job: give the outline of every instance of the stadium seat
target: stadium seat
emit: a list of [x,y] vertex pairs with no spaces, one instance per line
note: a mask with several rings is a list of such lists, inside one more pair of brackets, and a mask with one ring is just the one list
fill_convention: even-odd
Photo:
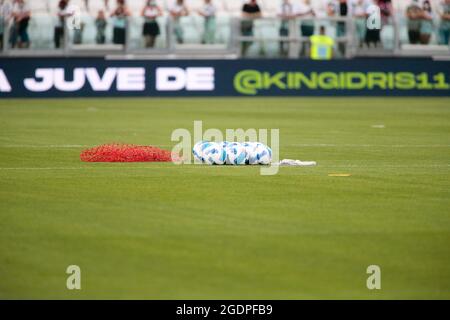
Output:
[[[31,47],[38,49],[53,48],[53,32],[57,19],[58,4],[59,0],[28,0],[32,13],[29,30],[31,41]],[[256,21],[254,33],[258,40],[250,48],[249,53],[271,56],[277,54],[279,43],[275,40],[279,34],[279,21],[270,20]],[[241,16],[242,5],[246,0],[212,0],[217,9],[216,43],[224,44],[228,43],[231,33],[231,18]],[[184,30],[185,43],[191,45],[201,43],[203,31],[203,18],[195,12],[203,6],[203,0],[185,0],[186,4],[192,13],[188,17],[181,18],[181,24]],[[89,7],[87,12],[84,0],[71,0],[69,4],[81,7],[82,13],[82,21],[84,25],[83,38],[83,44],[94,45],[96,34],[95,18],[100,10],[106,10],[104,0],[89,0]],[[127,3],[132,13],[130,20],[130,48],[143,48],[142,30],[143,20],[140,16],[146,0],[128,0]],[[405,14],[409,1],[393,0],[394,18],[399,26],[398,34],[400,45],[408,44],[407,21]],[[159,18],[162,34],[157,40],[157,47],[165,47],[166,39],[166,26],[169,15],[167,11],[176,0],[157,0],[158,4],[165,10],[164,17]],[[257,0],[263,12],[265,18],[276,17],[282,0]],[[394,50],[396,34],[393,26],[388,25],[384,27],[381,33],[381,39],[384,49]],[[327,0],[312,0],[312,4],[316,11],[316,16],[324,18]],[[334,38],[336,34],[336,22],[325,22],[328,34]],[[112,42],[112,18],[109,21],[106,32],[107,44]],[[116,6],[115,0],[110,0],[108,15]],[[430,44],[437,44],[437,31],[432,35]],[[431,0],[435,13],[439,5],[439,0]],[[439,26],[439,18],[436,17],[434,25]]]
[[28,1],[28,6],[29,4],[30,10],[34,13],[41,13],[48,12],[49,6],[48,7],[49,3],[47,1],[41,0],[37,0],[39,1]]
[[278,0],[262,0],[261,2],[261,6],[265,16],[276,16],[279,10],[280,5],[280,1]]
[[53,42],[54,26],[56,23],[56,18],[48,13],[35,13],[30,20],[28,31],[30,37],[31,49],[49,49],[54,47]]

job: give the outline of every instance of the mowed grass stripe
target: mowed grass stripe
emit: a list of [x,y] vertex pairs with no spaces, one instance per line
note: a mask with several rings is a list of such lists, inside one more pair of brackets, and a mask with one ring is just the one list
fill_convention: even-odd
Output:
[[[323,298],[366,298],[371,299],[450,298],[450,255],[450,190],[449,152],[450,138],[450,100],[443,98],[347,98],[225,99],[102,99],[0,100],[0,107],[0,278],[0,298],[57,298],[218,299],[261,298],[270,299]],[[280,129],[281,157],[317,161],[317,167],[280,169],[279,175],[267,177],[259,175],[259,168],[243,168],[161,164],[93,164],[80,162],[79,153],[83,148],[111,142],[118,142],[171,147],[170,134],[177,128],[193,129],[193,120],[202,120],[205,128],[253,128]],[[373,264],[380,265],[382,272],[382,290],[375,293],[366,288],[366,267]],[[66,290],[66,267],[77,263],[82,269],[82,291]],[[352,174],[348,177],[328,177],[333,174]],[[371,128],[381,123],[385,128]]]

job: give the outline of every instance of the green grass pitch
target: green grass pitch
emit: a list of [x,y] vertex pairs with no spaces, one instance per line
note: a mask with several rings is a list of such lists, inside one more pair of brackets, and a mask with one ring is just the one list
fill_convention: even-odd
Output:
[[[0,100],[0,298],[33,298],[241,299],[366,298],[370,299],[413,298],[450,299],[450,99],[400,98],[286,98],[224,99],[116,99]],[[85,147],[111,142],[121,142],[171,147],[170,135],[175,128],[193,129],[193,120],[202,120],[205,128],[280,128],[281,157],[317,161],[319,166],[306,168],[282,168],[277,176],[261,176],[256,167],[180,166],[166,163],[96,164],[79,162],[79,154]],[[81,291],[66,289],[66,267],[73,264],[81,266]],[[370,265],[381,266],[381,290],[368,290],[366,268]],[[330,177],[329,173],[349,173],[351,177]]]

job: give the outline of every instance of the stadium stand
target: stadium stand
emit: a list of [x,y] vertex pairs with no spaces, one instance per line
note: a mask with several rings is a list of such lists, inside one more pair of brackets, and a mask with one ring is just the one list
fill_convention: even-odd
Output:
[[[448,48],[438,47],[438,35],[439,17],[437,13],[441,0],[431,0],[434,27],[429,46],[409,46],[407,23],[405,12],[411,0],[392,0],[393,18],[381,29],[382,54],[387,50],[391,53],[399,49],[420,51],[425,53],[437,51],[447,52]],[[255,43],[249,55],[262,55],[270,57],[278,55],[280,22],[277,16],[282,0],[258,0],[264,19],[256,21],[254,31]],[[31,40],[31,49],[38,50],[47,50],[53,48],[53,30],[57,20],[58,0],[34,0],[27,2],[32,12],[32,16],[29,26],[29,33]],[[83,27],[82,36],[82,44],[71,48],[96,49],[96,28],[95,21],[98,11],[103,10],[107,13],[108,21],[106,32],[107,43],[111,43],[113,28],[109,15],[116,5],[116,0],[70,0],[70,5],[79,7],[81,11],[81,19]],[[217,9],[216,22],[215,48],[224,49],[236,45],[233,39],[233,19],[240,18],[243,0],[212,0]],[[189,16],[181,18],[181,25],[184,32],[185,44],[177,48],[191,48],[201,50],[208,46],[201,46],[203,27],[203,18],[195,12],[203,6],[203,0],[186,0],[185,2],[190,11]],[[127,5],[132,13],[128,21],[128,35],[127,50],[143,50],[142,27],[144,22],[140,14],[146,0],[127,0]],[[163,49],[174,47],[169,38],[171,32],[168,11],[174,0],[157,0],[158,5],[165,11],[164,16],[157,19],[162,33],[157,39],[156,48]],[[312,5],[317,18],[327,18],[327,5],[331,0],[312,0]],[[329,21],[327,33],[332,37],[336,37],[336,22]],[[365,48],[357,51],[361,54],[372,54],[380,51]],[[73,44],[73,32],[70,32],[68,42]],[[302,0],[293,0],[294,5]],[[114,49],[114,46],[106,47],[101,48]]]

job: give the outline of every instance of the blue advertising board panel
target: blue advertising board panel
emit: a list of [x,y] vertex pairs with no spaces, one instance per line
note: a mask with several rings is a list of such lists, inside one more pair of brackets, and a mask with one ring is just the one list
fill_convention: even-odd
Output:
[[322,61],[300,60],[108,60],[100,58],[0,58],[0,98],[17,97],[124,97],[228,96],[450,96],[450,61],[434,61],[430,59],[402,58],[382,58]]

